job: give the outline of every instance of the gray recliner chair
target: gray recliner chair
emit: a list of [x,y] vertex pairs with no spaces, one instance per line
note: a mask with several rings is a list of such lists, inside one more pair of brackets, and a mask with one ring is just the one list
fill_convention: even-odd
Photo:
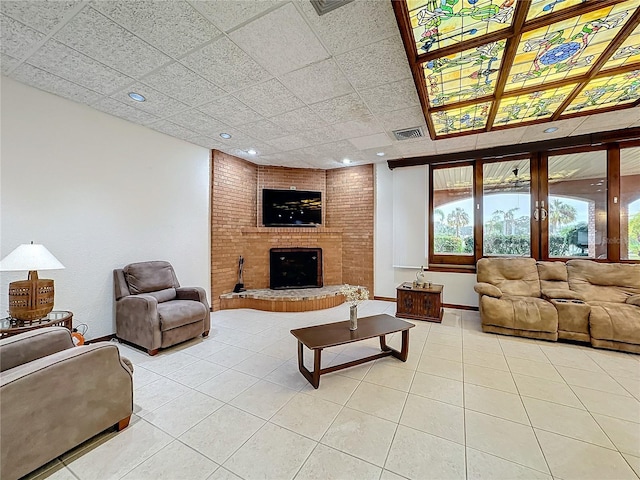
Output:
[[151,355],[157,355],[159,348],[165,348],[201,335],[206,338],[210,329],[210,310],[205,291],[202,287],[181,287],[170,263],[163,261],[149,261],[129,264],[122,269],[114,269],[114,284],[116,304],[116,336],[120,339],[144,348]]

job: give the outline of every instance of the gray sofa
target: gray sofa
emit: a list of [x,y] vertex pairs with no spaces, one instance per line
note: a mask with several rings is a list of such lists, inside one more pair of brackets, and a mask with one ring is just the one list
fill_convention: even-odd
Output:
[[61,327],[49,327],[30,331],[0,340],[0,455],[0,479],[15,480],[31,472],[106,429],[112,427],[123,429],[128,425],[133,409],[132,365],[129,361],[120,357],[118,348],[114,343],[103,342],[75,347],[68,329]]
[[150,355],[157,355],[159,348],[165,348],[201,335],[206,338],[210,329],[210,310],[205,291],[202,287],[180,287],[173,268],[170,263],[163,261],[150,261],[129,264],[122,269],[114,269],[114,285],[116,304],[116,336],[121,340],[145,348]]
[[640,353],[640,264],[602,263],[590,260],[574,259],[565,262],[536,262],[533,258],[513,258],[483,258],[477,262],[477,274],[478,282],[474,288],[480,296],[480,311],[483,331],[551,340],[562,339],[590,342],[592,346],[630,352]]

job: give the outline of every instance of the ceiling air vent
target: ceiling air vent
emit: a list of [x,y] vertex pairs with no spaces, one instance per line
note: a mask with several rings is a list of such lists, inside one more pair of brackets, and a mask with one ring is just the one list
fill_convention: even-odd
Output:
[[413,128],[398,130],[393,131],[395,138],[400,141],[405,140],[422,137],[424,136],[423,132],[421,127],[413,127]]
[[318,14],[320,16],[355,0],[310,0],[310,1]]

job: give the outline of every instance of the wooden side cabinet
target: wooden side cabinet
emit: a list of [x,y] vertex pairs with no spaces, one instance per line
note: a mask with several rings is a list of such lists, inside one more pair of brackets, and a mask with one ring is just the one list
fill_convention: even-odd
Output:
[[404,283],[397,287],[397,304],[396,317],[418,320],[422,320],[440,323],[443,315],[442,300],[443,285],[432,284],[430,288],[419,288],[413,287],[411,283]]

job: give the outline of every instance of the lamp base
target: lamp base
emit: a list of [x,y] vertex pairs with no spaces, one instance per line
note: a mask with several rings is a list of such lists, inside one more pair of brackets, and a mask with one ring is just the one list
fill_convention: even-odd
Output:
[[29,280],[11,282],[9,285],[9,313],[11,317],[23,321],[31,321],[43,318],[52,311],[54,303],[54,281],[50,279],[39,279],[36,271],[29,271]]

